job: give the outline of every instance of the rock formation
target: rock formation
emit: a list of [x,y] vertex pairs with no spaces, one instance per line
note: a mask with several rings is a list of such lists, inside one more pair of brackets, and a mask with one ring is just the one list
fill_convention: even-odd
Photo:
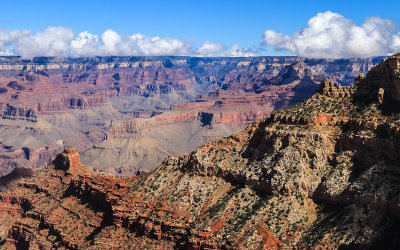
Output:
[[[0,193],[0,220],[1,247],[5,249],[16,248],[54,248],[89,249],[112,248],[251,249],[321,249],[394,249],[399,245],[400,219],[399,153],[400,141],[400,119],[397,111],[389,112],[376,99],[368,104],[359,100],[358,96],[365,94],[365,88],[343,86],[325,79],[316,93],[298,104],[273,112],[270,118],[252,123],[246,129],[214,142],[210,142],[187,154],[167,157],[159,167],[152,171],[136,177],[113,177],[102,174],[80,163],[77,150],[69,149],[58,155],[48,167],[36,170],[31,176],[9,182],[5,191]],[[136,124],[125,124],[118,128],[118,132],[138,129]],[[201,114],[203,125],[215,117],[208,114]],[[369,87],[376,94],[382,86]],[[393,72],[381,71],[382,79]],[[388,83],[388,89],[394,88]]]
[[[208,142],[228,135],[247,126],[250,122],[268,117],[273,110],[301,101],[318,89],[319,82],[325,78],[349,85],[359,73],[365,73],[380,59],[314,60],[292,57],[212,58],[168,57],[104,57],[71,59],[42,57],[26,60],[16,57],[0,57],[0,132],[2,136],[0,143],[0,177],[18,167],[38,167],[47,165],[52,157],[65,148],[74,147],[80,151],[83,162],[110,173],[124,175],[153,169],[168,155],[186,153]],[[134,123],[137,128],[132,127],[127,130],[121,127]]]

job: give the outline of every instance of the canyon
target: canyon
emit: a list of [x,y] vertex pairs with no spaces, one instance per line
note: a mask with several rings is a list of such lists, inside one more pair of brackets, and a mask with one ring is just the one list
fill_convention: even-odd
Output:
[[[383,60],[365,75],[361,74],[356,77],[352,86],[344,86],[330,79],[323,79],[314,94],[295,104],[272,112],[269,117],[253,122],[244,129],[216,141],[209,142],[189,153],[167,157],[157,168],[137,176],[111,176],[83,164],[76,149],[68,148],[53,158],[49,166],[35,170],[18,168],[10,175],[0,178],[0,247],[4,249],[35,248],[102,249],[106,248],[223,249],[394,249],[399,245],[400,216],[400,155],[397,150],[400,145],[400,110],[396,91],[400,85],[400,53]],[[114,132],[106,136],[119,136],[121,131],[136,131],[139,125],[128,123],[113,128]],[[211,116],[199,117],[185,115],[186,119],[194,119],[207,124]],[[176,122],[177,117],[167,117],[162,122]],[[227,118],[218,118],[222,122]]]
[[18,57],[0,57],[0,176],[10,173],[17,167],[34,168],[45,166],[50,163],[52,157],[65,148],[75,147],[80,153],[82,162],[104,172],[116,175],[134,175],[154,169],[169,155],[187,153],[206,143],[229,135],[244,128],[252,122],[268,117],[274,110],[297,103],[315,92],[324,78],[339,82],[343,85],[351,85],[358,73],[365,73],[382,58],[334,60],[307,59],[295,57],[204,58],[186,57],[129,57],[53,58],[41,57],[25,60]]

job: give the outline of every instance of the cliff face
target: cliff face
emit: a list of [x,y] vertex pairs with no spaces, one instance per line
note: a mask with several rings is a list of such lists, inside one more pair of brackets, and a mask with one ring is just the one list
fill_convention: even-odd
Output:
[[[117,173],[122,166],[125,173],[154,169],[167,155],[186,153],[212,140],[219,139],[247,126],[250,122],[268,117],[273,110],[298,102],[316,91],[320,81],[327,77],[346,85],[351,84],[354,77],[360,73],[366,73],[378,59],[312,60],[294,57],[213,58],[167,57],[103,57],[74,59],[52,58],[35,58],[31,60],[22,60],[17,57],[0,57],[0,131],[2,135],[0,153],[0,176],[19,166],[38,167],[48,163],[54,154],[66,147],[78,147],[81,152],[83,161],[99,169]],[[138,124],[139,130],[119,128],[128,124]],[[38,152],[38,156],[27,158],[25,151]],[[70,138],[82,138],[82,143],[75,139]]]
[[[0,210],[6,212],[7,216],[0,217],[1,246],[6,249],[14,247],[48,248],[57,247],[98,249],[103,248],[134,248],[142,246],[151,247],[201,249],[260,249],[300,248],[359,249],[395,249],[398,245],[400,202],[399,170],[400,124],[398,112],[388,112],[378,98],[368,104],[359,101],[358,96],[365,93],[365,88],[345,87],[329,80],[324,80],[315,94],[296,105],[273,112],[271,117],[251,124],[246,129],[214,142],[208,143],[190,153],[166,158],[160,166],[154,170],[136,177],[113,177],[102,175],[80,163],[77,151],[70,149],[57,156],[49,167],[35,171],[31,177],[8,182],[6,190],[0,193]],[[114,132],[137,131],[139,124],[121,124]],[[209,120],[210,115],[202,114],[189,119],[198,119],[203,123]],[[381,71],[383,79],[387,72]]]

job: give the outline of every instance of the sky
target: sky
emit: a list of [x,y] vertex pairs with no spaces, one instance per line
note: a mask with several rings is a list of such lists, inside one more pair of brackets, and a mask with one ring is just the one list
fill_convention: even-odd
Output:
[[347,0],[323,1],[305,0],[301,1],[283,0],[278,1],[256,0],[239,1],[231,0],[154,1],[90,0],[39,0],[33,1],[22,0],[18,1],[2,1],[0,19],[0,55],[20,55],[25,58],[37,56],[61,56],[68,57],[122,55],[166,55],[221,56],[294,55],[313,58],[343,58],[385,55],[400,51],[400,15],[400,1]]

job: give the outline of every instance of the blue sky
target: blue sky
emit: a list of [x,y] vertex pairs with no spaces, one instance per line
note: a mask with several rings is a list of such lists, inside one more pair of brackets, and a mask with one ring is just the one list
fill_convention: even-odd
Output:
[[[264,40],[263,35],[266,30],[272,30],[287,35],[291,35],[307,26],[307,22],[319,13],[330,11],[341,15],[358,25],[362,25],[366,17],[375,16],[385,19],[389,19],[398,26],[400,22],[399,16],[400,6],[400,1],[340,1],[292,1],[288,0],[274,1],[227,1],[223,0],[181,1],[123,1],[119,0],[107,1],[102,0],[36,1],[29,1],[23,0],[18,2],[12,1],[2,1],[0,20],[3,29],[11,31],[16,30],[29,30],[33,32],[41,32],[50,26],[71,28],[75,34],[86,31],[97,35],[100,43],[102,33],[109,29],[119,34],[131,35],[140,33],[148,37],[163,37],[182,40],[189,43],[196,48],[206,41],[222,44],[228,49],[235,44],[240,48],[250,48],[255,54],[270,55],[296,54],[297,50],[290,51],[286,49],[277,52],[273,50],[277,45],[262,47],[263,51],[256,50]],[[10,50],[12,45],[4,46]]]

